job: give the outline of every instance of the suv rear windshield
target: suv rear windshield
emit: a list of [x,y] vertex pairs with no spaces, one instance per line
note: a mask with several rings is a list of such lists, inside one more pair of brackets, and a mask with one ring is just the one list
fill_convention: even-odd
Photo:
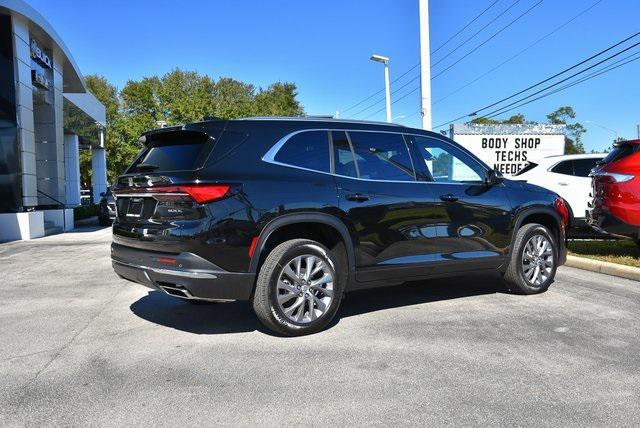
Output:
[[192,131],[177,131],[149,136],[152,138],[148,143],[142,154],[134,163],[128,172],[144,172],[167,171],[189,170],[197,168],[201,162],[199,162],[209,139],[207,135],[203,133]]
[[604,164],[610,163],[619,160],[628,156],[640,150],[640,144],[626,143],[618,143],[614,148],[602,161],[601,163]]

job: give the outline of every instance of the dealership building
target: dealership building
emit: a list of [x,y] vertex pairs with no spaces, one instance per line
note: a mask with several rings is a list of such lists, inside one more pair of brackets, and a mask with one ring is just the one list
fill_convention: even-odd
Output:
[[80,205],[80,150],[90,150],[92,158],[92,186],[94,198],[106,189],[106,160],[104,146],[105,108],[88,90],[77,64],[59,35],[39,13],[22,0],[0,0],[0,241],[30,239],[73,228],[73,207]]

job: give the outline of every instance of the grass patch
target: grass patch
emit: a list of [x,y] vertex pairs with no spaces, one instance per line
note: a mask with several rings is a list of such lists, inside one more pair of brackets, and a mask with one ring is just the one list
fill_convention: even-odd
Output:
[[568,249],[570,254],[577,256],[635,267],[640,267],[640,247],[631,240],[580,240],[578,241],[569,241]]

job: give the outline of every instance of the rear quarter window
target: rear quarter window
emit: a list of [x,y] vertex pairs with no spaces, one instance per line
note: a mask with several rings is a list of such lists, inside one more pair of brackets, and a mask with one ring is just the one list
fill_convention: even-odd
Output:
[[567,175],[574,175],[573,161],[571,160],[568,160],[560,162],[551,168],[551,172]]

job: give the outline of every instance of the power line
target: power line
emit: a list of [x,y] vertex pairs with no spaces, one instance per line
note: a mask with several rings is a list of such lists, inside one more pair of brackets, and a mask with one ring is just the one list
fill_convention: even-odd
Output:
[[437,48],[435,50],[431,51],[431,55],[433,55],[452,40],[461,33],[478,19],[482,16],[488,11],[496,4],[501,0],[495,0],[486,8],[479,14],[477,15],[457,32],[448,39]]
[[515,0],[510,6],[495,17],[479,30],[475,33],[446,54],[445,56],[431,65],[432,68],[436,66],[447,58],[471,40],[505,14],[520,2],[522,0]]
[[510,111],[514,110],[538,100],[549,96],[599,76],[607,73],[632,62],[640,60],[640,52],[637,52],[617,61],[612,64],[594,72],[574,82],[569,83],[558,88],[552,91],[508,109],[489,116],[482,116],[485,118],[492,118]]
[[[380,103],[380,102],[385,101],[386,97],[382,97],[384,98],[379,99],[367,107],[351,115],[350,116],[350,117],[354,117],[366,111]],[[392,89],[392,94],[398,93],[400,91],[411,83],[419,79],[421,75],[419,75],[406,82],[401,86],[400,87],[393,90]]]
[[[375,92],[369,96],[357,103],[344,110],[341,110],[341,113],[344,113],[362,104],[377,95],[384,92],[386,88],[382,88],[382,89]],[[396,78],[389,83],[394,83],[400,80],[420,65],[420,62],[406,71]],[[377,101],[376,104],[381,101]],[[381,100],[384,101],[384,98]],[[360,113],[356,113],[356,115]]]
[[505,108],[509,107],[519,102],[530,98],[545,91],[569,80],[589,70],[594,68],[615,57],[639,45],[640,45],[640,41],[600,61],[595,64],[590,66],[556,82],[518,100],[510,103],[503,107],[486,114],[490,115]]
[[[536,7],[541,4],[545,0],[540,0],[508,24],[496,32],[483,42],[471,51],[442,71],[436,75],[432,77],[432,79],[437,77],[455,65],[498,35],[523,17],[529,13]],[[412,93],[420,89],[420,87],[418,87],[407,93],[398,99],[394,100],[392,104],[405,98]],[[380,109],[365,117],[365,119],[370,117],[384,110],[387,107]],[[509,7],[512,7],[521,0],[517,0]],[[374,104],[366,108],[365,111],[367,110],[377,103]],[[421,76],[418,76],[411,80],[416,80]],[[403,86],[406,86],[409,82]]]
[[[432,55],[439,50],[472,24],[474,22],[482,16],[496,4],[501,0],[496,0],[492,3],[479,14],[477,15],[470,21],[461,29],[447,40],[432,52]],[[361,105],[375,96],[384,92],[385,88],[382,88],[367,97],[345,109],[341,110],[341,114],[351,110],[356,107]],[[394,83],[398,81],[415,69],[420,66],[420,62],[419,62],[390,82]]]
[[604,0],[596,0],[593,4],[576,15],[553,30],[518,52],[506,60],[489,70],[469,82],[443,97],[440,98],[431,104],[434,105],[439,103],[464,89],[488,75],[519,56],[539,43],[562,29],[592,9]]
[[[640,32],[638,32],[615,44],[605,49],[574,65],[563,70],[528,87],[500,100],[472,112],[461,116],[437,126],[436,127],[447,125],[454,122],[467,117],[475,116],[480,112],[495,106],[524,93],[561,75],[584,64],[597,57],[609,51],[631,39],[638,36]],[[625,51],[629,49],[628,47]]]
[[[418,86],[397,99],[393,100],[392,105],[400,101],[420,89],[420,86]],[[377,110],[364,118],[365,119],[369,118],[385,110],[386,106],[382,108],[378,110]]]
[[512,25],[531,12],[535,8],[541,4],[545,0],[540,0],[508,24],[496,32],[484,41],[471,50],[466,54],[432,77],[434,79],[440,76],[466,58],[477,51],[480,48]]

